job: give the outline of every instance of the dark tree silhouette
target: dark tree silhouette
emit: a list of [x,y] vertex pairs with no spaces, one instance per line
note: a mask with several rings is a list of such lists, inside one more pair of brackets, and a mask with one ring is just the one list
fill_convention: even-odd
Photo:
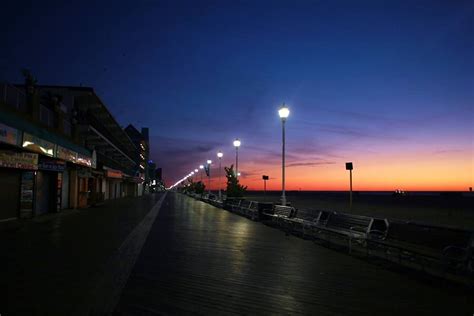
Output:
[[189,178],[183,189],[183,191],[191,193],[202,194],[203,194],[205,190],[205,186],[201,181],[195,182],[190,178]]
[[235,175],[233,165],[229,166],[231,167],[225,167],[226,176],[227,180],[227,189],[226,191],[227,197],[243,197],[247,189],[247,186],[243,186],[239,184],[239,180],[238,179]]

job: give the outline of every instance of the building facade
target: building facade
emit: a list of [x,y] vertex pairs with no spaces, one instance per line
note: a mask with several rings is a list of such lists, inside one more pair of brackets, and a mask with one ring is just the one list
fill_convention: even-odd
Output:
[[148,166],[147,162],[149,158],[149,149],[148,128],[142,128],[141,132],[130,123],[124,130],[130,138],[138,150],[134,158],[136,162],[137,166],[135,170],[135,173],[142,181],[138,189],[138,195],[144,194],[145,192],[149,192],[149,188],[150,184],[148,175]]
[[99,204],[105,200],[138,195],[145,179],[135,172],[139,168],[135,157],[143,151],[134,143],[114,118],[92,88],[84,87],[45,86],[37,85],[30,76],[23,85],[0,84],[0,189],[0,222],[29,217],[68,208],[80,208]]

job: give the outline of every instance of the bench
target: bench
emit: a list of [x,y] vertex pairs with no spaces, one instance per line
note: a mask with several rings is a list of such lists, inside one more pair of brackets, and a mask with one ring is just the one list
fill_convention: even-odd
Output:
[[241,202],[241,199],[235,198],[227,198],[224,202],[224,209],[228,210],[229,211],[233,211],[234,208],[239,206]]
[[212,205],[216,207],[222,207],[223,205],[222,201],[219,200],[217,195],[214,194],[210,194],[208,197],[207,202]]
[[323,233],[325,236],[324,240],[331,241],[331,235],[335,235],[347,239],[349,243],[349,252],[352,252],[352,242],[355,241],[360,244],[364,245],[373,223],[374,219],[370,217],[363,216],[344,213],[321,211],[316,222],[317,223],[310,228],[314,236]]
[[425,261],[438,261],[445,267],[460,269],[472,269],[473,252],[474,244],[474,232],[472,231],[448,227],[436,226],[432,226],[427,224],[411,222],[389,221],[389,226],[386,234],[383,238],[375,239],[371,239],[370,243],[387,248],[386,254],[393,252],[398,256],[399,264],[404,259],[417,262],[423,265]]
[[333,212],[328,218],[324,227],[327,229],[329,229],[341,234],[348,235],[355,235],[360,236],[365,238],[368,232],[374,218],[364,216],[342,213]]
[[257,218],[258,218],[258,202],[254,201],[242,201],[241,205],[240,206],[240,213],[244,216],[253,220]]
[[253,200],[249,208],[247,209],[246,210],[246,217],[247,217],[253,220],[258,220],[260,212],[259,211],[259,202]]
[[313,236],[313,228],[317,227],[320,222],[324,225],[327,218],[330,213],[326,211],[312,210],[299,210],[298,213],[298,218],[293,218],[293,228],[295,232],[303,237],[309,236]]
[[247,200],[241,200],[241,203],[237,206],[239,207],[235,207],[234,211],[239,214],[241,215],[245,215],[245,210],[249,208],[252,202]]
[[273,211],[273,215],[281,217],[291,218],[296,217],[297,211],[294,207],[288,206],[278,205],[274,205]]
[[292,230],[295,223],[301,221],[298,219],[296,219],[297,210],[293,207],[289,206],[278,205],[274,205],[270,213],[263,214],[274,223],[278,226],[282,227],[286,230]]

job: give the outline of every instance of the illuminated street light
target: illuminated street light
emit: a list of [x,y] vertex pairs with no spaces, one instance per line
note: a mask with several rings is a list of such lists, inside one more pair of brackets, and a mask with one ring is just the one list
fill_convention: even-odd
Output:
[[197,173],[198,171],[198,169],[195,169],[194,172]]
[[207,160],[208,170],[208,183],[209,187],[208,191],[210,195],[211,193],[211,168],[212,160]]
[[222,200],[221,193],[221,160],[223,156],[223,154],[220,150],[217,154],[217,156],[219,160],[219,174],[218,178],[219,194],[219,198],[220,202]]
[[281,202],[284,207],[286,205],[285,186],[285,124],[290,112],[289,108],[283,103],[282,107],[281,107],[278,112],[280,119],[281,117],[282,125],[282,195]]
[[238,149],[241,145],[241,141],[238,138],[233,141],[233,144],[236,149],[236,162],[235,173],[238,177]]
[[201,170],[201,184],[203,182],[203,178],[202,169],[204,169],[204,165],[200,165],[199,167]]

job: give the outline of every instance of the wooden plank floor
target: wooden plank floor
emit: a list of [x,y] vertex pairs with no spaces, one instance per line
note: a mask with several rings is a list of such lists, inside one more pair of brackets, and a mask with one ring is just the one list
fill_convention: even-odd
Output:
[[388,271],[374,265],[295,237],[286,235],[281,231],[230,213],[180,194],[170,193],[166,198],[124,290],[116,310],[117,315],[189,314],[290,314],[339,315],[466,314],[474,313],[474,304],[471,300],[472,293],[420,282],[402,274]]

